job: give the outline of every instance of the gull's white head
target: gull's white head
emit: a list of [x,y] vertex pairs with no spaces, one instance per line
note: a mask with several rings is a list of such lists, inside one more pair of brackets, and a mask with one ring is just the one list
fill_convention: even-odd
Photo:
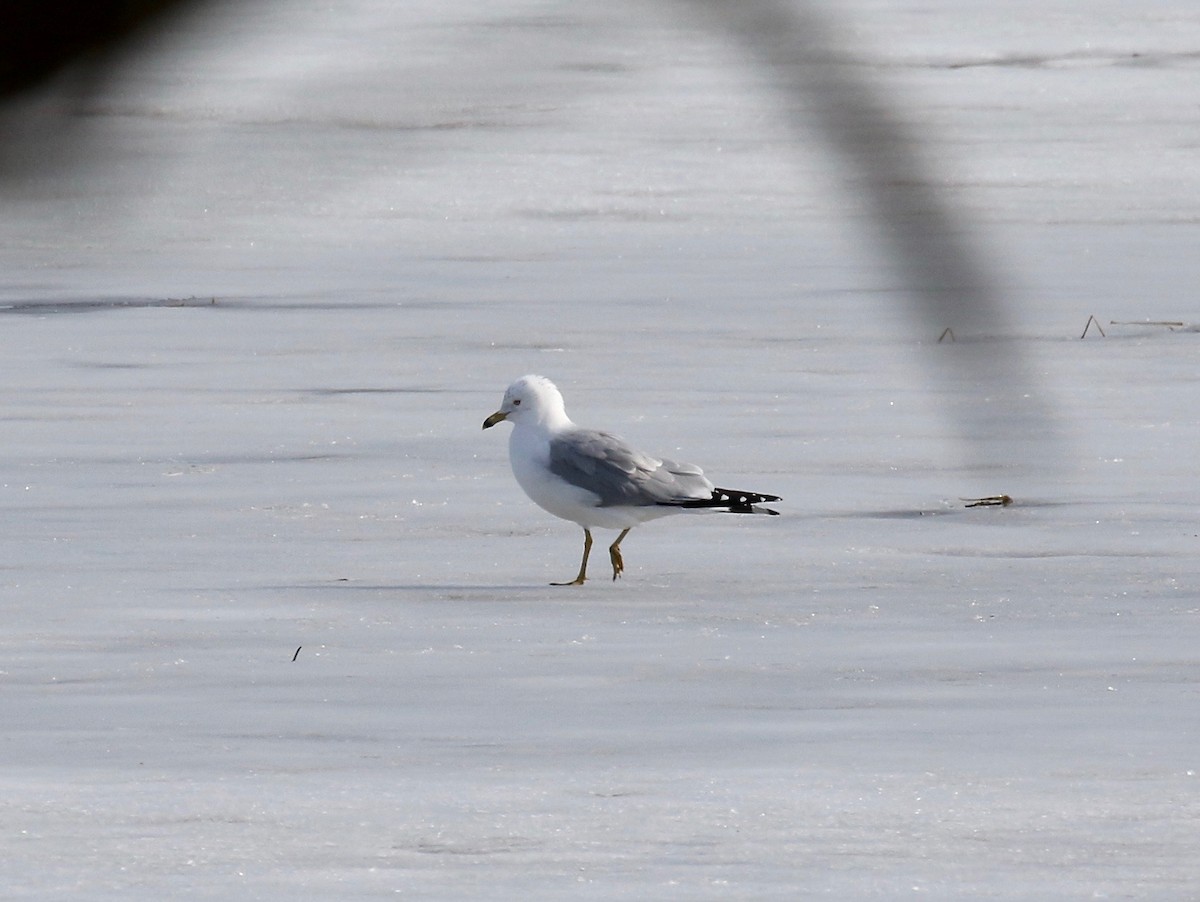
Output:
[[514,425],[527,424],[541,424],[545,426],[553,426],[568,422],[563,397],[554,384],[547,378],[537,375],[526,375],[511,384],[506,391],[500,408],[483,422],[483,429],[489,428],[504,420],[512,421]]

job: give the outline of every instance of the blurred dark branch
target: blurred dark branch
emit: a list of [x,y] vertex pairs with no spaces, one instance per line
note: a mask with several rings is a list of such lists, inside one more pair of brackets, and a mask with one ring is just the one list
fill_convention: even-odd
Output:
[[[771,77],[798,139],[816,132],[849,167],[855,190],[872,206],[874,222],[914,304],[914,319],[930,338],[950,328],[994,338],[1007,333],[1005,302],[986,254],[970,237],[969,224],[960,218],[937,186],[917,140],[894,113],[898,107],[876,81],[868,62],[855,56],[834,26],[834,16],[820,0],[684,0],[682,6],[707,19],[714,30],[735,37]],[[1016,344],[991,341],[976,345],[971,354],[933,354],[934,369],[942,379],[975,383],[979,398],[996,398],[996,402],[954,411],[957,429],[977,464],[994,458],[987,436],[1003,418],[998,407],[1034,442],[1041,442],[1046,460],[1063,456],[1054,410]]]
[[871,80],[867,66],[840,46],[836,30],[819,3],[778,0],[689,0],[714,20],[717,28],[738,37],[769,72],[799,133],[809,134],[813,123],[838,156],[849,163],[858,187],[873,208],[884,237],[904,271],[907,288],[919,294],[924,312],[937,330],[968,325],[995,326],[1001,316],[989,270],[965,237],[965,229],[934,185],[918,144],[898,119],[882,88]]
[[98,0],[90,3],[72,0],[13,0],[0,4],[0,101],[41,86],[74,64],[86,61],[104,68],[125,44],[171,14],[191,5],[195,0]]

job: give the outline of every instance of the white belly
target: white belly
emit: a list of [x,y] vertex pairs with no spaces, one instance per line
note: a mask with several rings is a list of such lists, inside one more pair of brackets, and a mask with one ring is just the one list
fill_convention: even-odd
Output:
[[515,478],[528,497],[540,507],[557,517],[576,523],[585,528],[600,528],[623,529],[676,512],[676,508],[656,506],[634,507],[598,507],[599,498],[593,493],[568,483],[548,471],[549,446],[547,437],[536,430],[514,429],[510,437],[510,461]]

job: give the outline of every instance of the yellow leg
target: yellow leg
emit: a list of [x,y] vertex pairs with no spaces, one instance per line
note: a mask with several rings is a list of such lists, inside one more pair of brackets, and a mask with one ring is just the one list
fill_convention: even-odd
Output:
[[552,586],[578,586],[584,584],[586,576],[586,569],[593,540],[592,535],[586,527],[584,530],[585,536],[583,554],[579,572],[576,578],[569,582],[555,583],[551,583]]
[[625,528],[619,535],[609,549],[611,562],[613,569],[613,578],[614,582],[623,572],[624,568],[623,560],[619,546],[621,542],[626,536],[630,532],[630,528]]

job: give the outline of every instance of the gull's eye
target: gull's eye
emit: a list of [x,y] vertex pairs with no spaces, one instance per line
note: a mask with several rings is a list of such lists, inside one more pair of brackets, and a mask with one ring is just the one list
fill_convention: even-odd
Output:
[[521,400],[519,399],[514,399],[512,403],[513,403],[514,408],[516,406],[520,406],[521,404]]

